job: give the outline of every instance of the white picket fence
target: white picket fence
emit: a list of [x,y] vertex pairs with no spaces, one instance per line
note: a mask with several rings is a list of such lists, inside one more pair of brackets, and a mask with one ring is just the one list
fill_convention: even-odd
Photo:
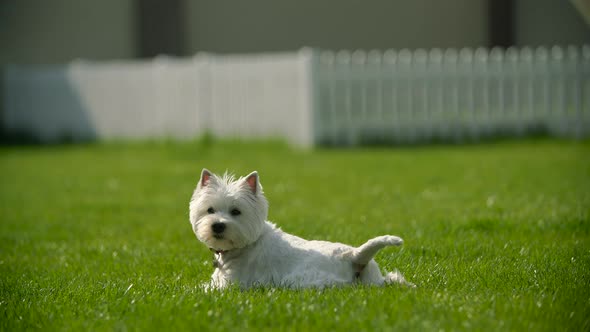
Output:
[[4,69],[4,109],[2,123],[7,132],[30,133],[44,141],[55,141],[67,137],[75,140],[92,138],[105,139],[192,138],[208,133],[221,137],[271,137],[282,138],[298,145],[311,145],[311,130],[308,72],[310,62],[307,55],[295,53],[223,56],[203,54],[187,59],[159,57],[151,61],[106,62],[102,63],[78,61],[67,65],[38,67],[10,66]]
[[317,90],[316,125],[317,141],[333,143],[362,143],[430,141],[434,139],[447,140],[477,139],[482,137],[503,135],[514,136],[543,133],[563,137],[582,137],[590,134],[590,46],[574,47],[565,48],[557,47],[550,48],[494,49],[431,50],[371,52],[323,52],[319,55],[316,74]]
[[157,58],[152,61],[140,61],[96,63],[79,61],[63,66],[37,67],[9,66],[3,70],[4,107],[1,122],[6,132],[27,132],[45,141],[56,141],[66,136],[75,139],[97,139],[192,138],[208,132],[214,136],[243,138],[264,137],[282,138],[296,145],[377,143],[472,139],[497,135],[517,136],[541,131],[560,137],[587,137],[590,133],[590,46],[576,47],[548,48],[453,50],[423,50],[334,52],[306,49],[296,52],[254,55],[225,55],[199,54],[191,58]]

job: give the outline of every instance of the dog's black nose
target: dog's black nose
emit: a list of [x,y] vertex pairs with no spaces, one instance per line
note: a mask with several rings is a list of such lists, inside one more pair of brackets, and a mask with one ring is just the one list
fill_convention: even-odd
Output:
[[224,229],[225,231],[226,226],[225,224],[220,222],[215,222],[217,223],[212,224],[212,229],[214,233],[218,234],[223,233]]

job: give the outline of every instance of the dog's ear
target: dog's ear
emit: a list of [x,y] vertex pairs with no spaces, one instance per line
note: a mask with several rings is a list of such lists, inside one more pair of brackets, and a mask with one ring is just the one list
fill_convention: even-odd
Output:
[[259,180],[258,173],[255,171],[246,176],[244,183],[246,184],[253,194],[257,194],[257,193],[259,189]]
[[212,178],[212,173],[208,170],[205,168],[203,168],[199,182],[198,186],[201,188],[207,186],[210,182]]

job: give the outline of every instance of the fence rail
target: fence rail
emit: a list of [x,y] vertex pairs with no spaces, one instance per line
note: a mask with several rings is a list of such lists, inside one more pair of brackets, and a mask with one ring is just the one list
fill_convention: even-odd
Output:
[[75,139],[98,138],[102,139],[164,137],[188,138],[208,132],[220,137],[281,137],[296,145],[429,141],[434,139],[449,140],[472,139],[496,135],[516,136],[541,132],[560,137],[586,137],[590,135],[590,45],[579,47],[485,49],[405,50],[338,52],[303,49],[298,52],[255,55],[227,55],[199,54],[191,58],[159,58],[145,62],[76,62],[63,66],[41,67],[8,66],[3,73],[4,107],[2,122],[5,131],[27,131],[47,142],[66,136]]

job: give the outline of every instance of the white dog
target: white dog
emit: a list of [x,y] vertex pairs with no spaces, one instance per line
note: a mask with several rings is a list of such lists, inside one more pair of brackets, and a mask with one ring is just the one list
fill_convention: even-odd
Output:
[[376,237],[356,248],[344,244],[321,241],[308,241],[284,232],[266,220],[268,212],[268,204],[263,192],[257,172],[234,181],[233,176],[226,174],[221,178],[203,168],[200,180],[192,196],[190,203],[190,221],[196,237],[215,253],[215,269],[209,287],[220,289],[232,284],[236,284],[243,288],[258,286],[272,286],[296,288],[311,287],[321,287],[357,283],[376,285],[397,283],[414,287],[398,272],[391,272],[383,276],[373,257],[381,248],[394,245],[399,246],[403,242],[401,238],[389,235]]

